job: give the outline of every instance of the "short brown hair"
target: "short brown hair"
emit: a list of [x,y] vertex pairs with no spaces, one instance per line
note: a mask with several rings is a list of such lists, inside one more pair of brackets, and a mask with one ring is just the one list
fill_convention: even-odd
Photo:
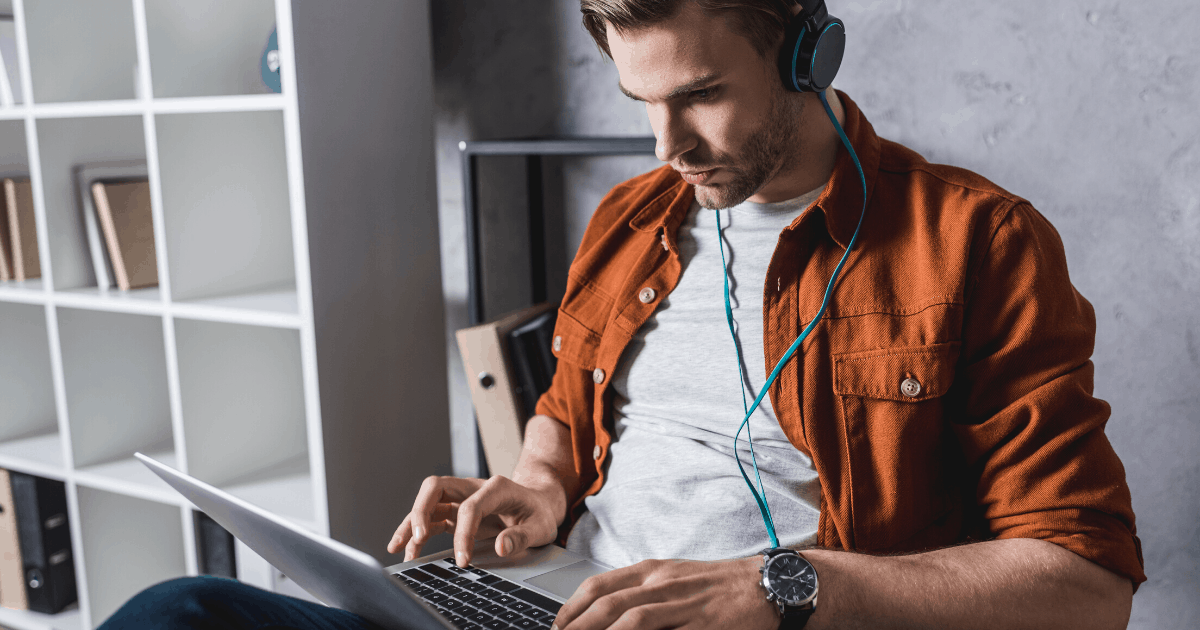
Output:
[[610,24],[620,32],[652,26],[675,16],[686,2],[691,2],[710,15],[723,14],[731,20],[731,27],[749,41],[758,53],[765,58],[773,55],[782,41],[786,27],[791,17],[796,0],[581,0],[583,24],[605,55],[612,57],[607,36],[606,24]]

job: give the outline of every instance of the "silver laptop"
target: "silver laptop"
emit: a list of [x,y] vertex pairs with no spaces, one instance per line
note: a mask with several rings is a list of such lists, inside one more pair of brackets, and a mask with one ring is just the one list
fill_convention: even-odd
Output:
[[554,545],[533,549],[505,559],[494,554],[494,538],[477,542],[471,566],[465,570],[454,565],[451,549],[385,568],[371,556],[346,545],[308,531],[262,509],[138,453],[136,457],[181,494],[281,572],[327,605],[351,611],[385,628],[424,630],[452,628],[468,629],[549,628],[560,606],[586,578],[609,568]]

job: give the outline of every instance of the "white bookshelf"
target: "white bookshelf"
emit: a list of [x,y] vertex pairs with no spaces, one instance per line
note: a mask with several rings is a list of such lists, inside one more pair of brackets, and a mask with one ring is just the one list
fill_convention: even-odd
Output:
[[[0,467],[66,482],[80,601],[57,616],[0,608],[0,626],[19,630],[94,628],[135,592],[160,580],[198,572],[190,505],[132,458],[138,450],[315,530],[385,559],[384,545],[426,475],[449,471],[449,431],[434,169],[429,18],[426,2],[355,5],[306,0],[0,0],[0,13],[14,16],[21,90],[25,102],[0,109],[0,172],[27,172],[32,180],[42,279],[0,284]],[[127,292],[97,289],[72,173],[77,163],[146,160],[151,192],[160,286]],[[239,544],[239,576],[249,583],[291,593],[296,589]],[[259,59],[273,27],[278,34],[284,91],[272,94],[259,79]]]

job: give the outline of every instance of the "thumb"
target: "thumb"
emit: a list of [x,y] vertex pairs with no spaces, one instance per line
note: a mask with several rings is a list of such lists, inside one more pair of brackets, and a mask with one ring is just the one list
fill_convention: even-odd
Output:
[[528,524],[519,524],[507,528],[498,534],[496,538],[495,549],[497,554],[502,557],[506,557],[518,552],[525,550],[528,546],[531,538]]

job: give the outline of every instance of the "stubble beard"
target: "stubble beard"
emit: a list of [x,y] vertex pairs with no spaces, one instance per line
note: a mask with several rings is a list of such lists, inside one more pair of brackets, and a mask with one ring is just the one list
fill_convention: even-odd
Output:
[[709,209],[724,209],[740,204],[757,192],[777,174],[792,162],[799,153],[800,149],[796,127],[804,108],[804,100],[797,98],[789,98],[789,94],[778,86],[773,91],[771,112],[763,125],[749,136],[740,151],[735,155],[716,155],[710,160],[705,160],[708,164],[719,165],[733,177],[728,182],[714,185],[693,185],[695,197],[700,206]]

